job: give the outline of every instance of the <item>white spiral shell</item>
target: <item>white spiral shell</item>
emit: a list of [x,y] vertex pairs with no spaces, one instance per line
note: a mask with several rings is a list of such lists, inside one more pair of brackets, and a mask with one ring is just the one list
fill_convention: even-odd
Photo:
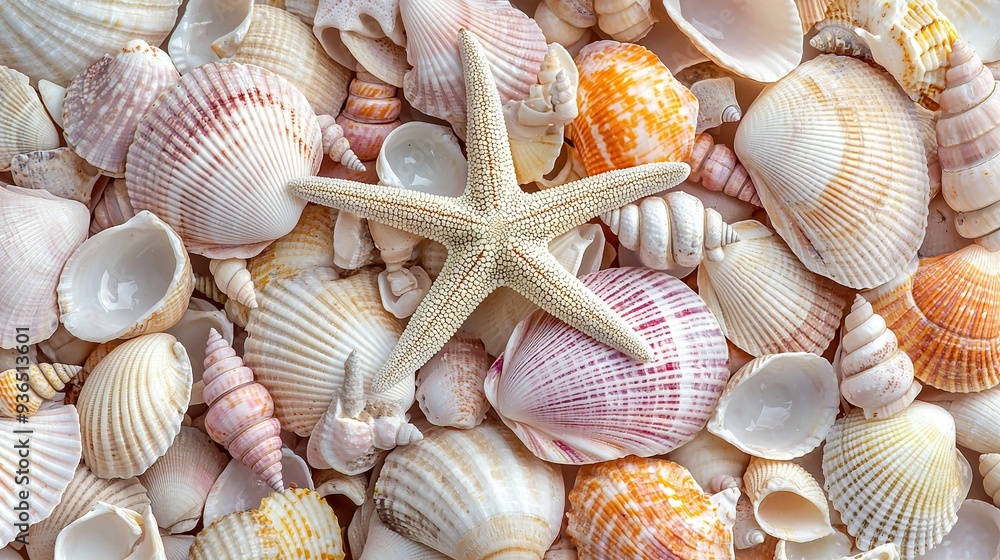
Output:
[[244,306],[254,309],[258,307],[256,296],[255,287],[245,259],[233,258],[226,259],[214,259],[210,261],[209,267],[217,287],[230,298],[235,300]]

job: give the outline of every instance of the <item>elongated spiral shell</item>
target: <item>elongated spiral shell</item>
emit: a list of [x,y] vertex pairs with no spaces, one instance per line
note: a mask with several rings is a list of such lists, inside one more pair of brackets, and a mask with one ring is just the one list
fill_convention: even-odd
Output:
[[387,135],[401,124],[399,117],[402,106],[396,87],[381,80],[368,72],[358,72],[357,77],[351,81],[345,107],[335,121],[341,126],[347,139],[355,153],[361,161],[371,161],[376,159]]
[[58,391],[63,391],[67,382],[73,378],[83,369],[79,366],[58,364],[31,364],[27,366],[19,366],[0,373],[0,416],[13,418],[19,415],[30,416],[36,412],[44,400],[52,400]]
[[722,247],[739,240],[738,234],[727,224],[723,222],[721,214],[710,208],[706,209],[698,198],[680,191],[673,191],[661,197],[653,196],[611,212],[601,215],[601,219],[619,238],[620,246],[637,251],[642,264],[657,270],[696,266],[706,257],[710,260],[717,261],[723,258]]
[[256,298],[255,287],[245,259],[230,258],[228,259],[214,259],[210,261],[210,269],[217,287],[230,298],[235,300],[244,306],[254,308],[258,306]]
[[726,144],[716,144],[711,134],[703,132],[696,137],[691,157],[688,161],[692,171],[687,180],[700,184],[709,190],[723,193],[758,207],[762,205],[753,182],[744,166],[738,161],[735,153]]
[[349,140],[345,135],[344,129],[337,123],[335,118],[329,115],[320,115],[318,119],[322,132],[322,149],[334,161],[340,163],[349,169],[363,173],[367,169],[351,148]]
[[990,496],[994,503],[1000,506],[1000,453],[989,453],[980,455],[979,469],[980,473],[983,477],[983,483],[986,493]]
[[213,328],[210,332],[206,348],[205,371],[203,378],[205,382],[204,397],[209,409],[205,422],[206,430],[213,440],[223,445],[234,457],[238,458],[272,488],[279,492],[283,490],[281,455],[280,422],[273,418],[274,405],[265,387],[254,381],[254,374],[219,333]]

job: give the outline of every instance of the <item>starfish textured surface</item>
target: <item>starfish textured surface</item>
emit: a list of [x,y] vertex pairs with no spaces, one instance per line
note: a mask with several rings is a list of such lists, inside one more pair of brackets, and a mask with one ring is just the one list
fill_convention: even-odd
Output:
[[622,318],[557,262],[547,249],[549,240],[599,215],[683,182],[691,170],[685,163],[654,163],[600,174],[536,193],[523,192],[516,180],[501,103],[485,54],[474,34],[461,29],[459,43],[468,95],[467,151],[469,160],[467,186],[462,197],[447,197],[344,180],[318,177],[292,181],[289,186],[301,197],[441,242],[449,252],[443,269],[420,304],[377,377],[374,390],[384,391],[422,366],[449,340],[469,315],[492,291],[504,285],[512,288],[549,313],[586,334],[636,359],[647,361],[653,357],[651,348]]

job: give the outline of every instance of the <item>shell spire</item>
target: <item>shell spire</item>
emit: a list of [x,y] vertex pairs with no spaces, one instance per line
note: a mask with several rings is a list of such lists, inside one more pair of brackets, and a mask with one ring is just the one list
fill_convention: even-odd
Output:
[[335,118],[329,115],[319,115],[318,119],[322,132],[322,144],[323,152],[327,153],[332,160],[340,163],[349,169],[360,172],[366,171],[366,167],[350,147],[350,141],[346,138],[344,129],[337,123]]
[[703,132],[696,137],[691,156],[687,162],[692,170],[688,180],[700,184],[709,190],[723,193],[758,207],[762,205],[753,182],[744,166],[738,161],[735,153],[724,144],[716,143],[710,134]]
[[216,285],[222,293],[246,307],[253,309],[258,307],[255,287],[245,259],[231,258],[227,259],[212,259],[209,266]]
[[229,343],[213,328],[209,334],[206,350],[204,379],[205,383],[204,397],[209,409],[205,422],[206,431],[213,440],[221,444],[276,491],[280,492],[284,490],[282,477],[280,427],[279,421],[273,417],[274,405],[265,387],[254,381],[254,374],[243,362]]
[[[58,364],[32,364],[26,367],[22,366],[9,369],[0,374],[0,417],[14,418],[20,416],[30,416],[38,410],[44,400],[53,400],[57,392],[64,389],[67,382],[77,376],[82,369],[81,366]],[[19,382],[27,382],[27,391],[18,390],[24,388]]]
[[358,72],[357,77],[352,80],[349,87],[349,92],[345,107],[336,120],[337,124],[343,128],[344,134],[358,158],[362,161],[372,161],[376,159],[387,135],[402,124],[399,118],[402,106],[401,100],[398,96],[398,88],[366,72]]

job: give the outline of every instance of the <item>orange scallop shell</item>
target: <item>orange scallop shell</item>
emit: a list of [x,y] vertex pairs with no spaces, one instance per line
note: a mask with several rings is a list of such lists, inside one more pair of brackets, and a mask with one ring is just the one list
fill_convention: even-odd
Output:
[[976,243],[952,253],[921,260],[918,268],[915,262],[900,276],[866,295],[876,312],[882,315],[899,340],[899,347],[907,353],[913,362],[915,375],[921,381],[943,390],[956,393],[979,392],[1000,384],[1000,253],[991,253]]
[[667,161],[684,162],[690,157],[694,144],[699,103],[692,93],[672,76],[656,55],[639,45],[609,41],[598,41],[583,48],[575,60],[581,75],[577,92],[579,115],[573,122],[573,141],[589,175],[654,162]]
[[580,560],[624,560],[637,558],[667,560],[730,560],[734,557],[732,532],[717,516],[716,507],[684,467],[666,460],[630,457],[582,468],[570,493],[567,531],[577,549]]

